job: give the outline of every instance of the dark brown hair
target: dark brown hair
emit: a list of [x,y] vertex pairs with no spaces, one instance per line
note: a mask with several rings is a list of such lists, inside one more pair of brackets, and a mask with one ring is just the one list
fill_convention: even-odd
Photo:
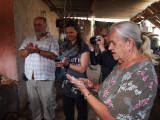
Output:
[[[69,21],[65,28],[70,27],[72,27],[78,32],[79,29],[79,33],[77,35],[77,39],[75,43],[76,44],[78,44],[78,52],[80,52],[82,48],[81,42],[83,41],[83,40],[81,36],[81,30],[80,32],[79,27],[75,21]],[[67,45],[66,43],[65,49],[65,51],[70,41],[68,39]]]

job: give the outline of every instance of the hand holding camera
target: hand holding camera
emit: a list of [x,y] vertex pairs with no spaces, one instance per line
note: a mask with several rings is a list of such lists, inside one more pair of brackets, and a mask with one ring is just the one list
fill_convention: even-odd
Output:
[[103,37],[103,35],[98,35],[98,36],[90,38],[90,43],[92,44],[96,44],[98,42],[96,41],[101,41],[100,37]]
[[98,36],[90,38],[90,47],[92,52],[94,49],[94,45],[96,45],[94,44],[99,45],[99,49],[101,50],[101,53],[104,49],[105,51],[104,38],[104,37],[108,35],[98,35]]

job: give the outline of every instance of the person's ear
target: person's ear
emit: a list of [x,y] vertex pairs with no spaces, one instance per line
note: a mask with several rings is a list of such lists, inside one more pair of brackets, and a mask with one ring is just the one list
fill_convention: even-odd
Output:
[[134,40],[131,38],[130,37],[127,41],[128,43],[127,44],[128,46],[128,50],[131,50],[133,48],[134,44]]
[[47,24],[46,23],[45,28],[47,28]]

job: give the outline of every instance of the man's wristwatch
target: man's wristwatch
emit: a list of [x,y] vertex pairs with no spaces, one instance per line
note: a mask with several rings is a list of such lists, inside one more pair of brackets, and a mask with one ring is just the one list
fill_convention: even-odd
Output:
[[40,55],[40,50],[41,52],[40,48],[38,52]]

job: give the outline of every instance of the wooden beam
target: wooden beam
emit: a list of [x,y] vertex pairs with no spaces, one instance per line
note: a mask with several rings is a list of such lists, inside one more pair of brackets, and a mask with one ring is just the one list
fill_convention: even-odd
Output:
[[90,10],[93,11],[93,8],[96,0],[92,0],[91,7],[90,5]]
[[44,1],[50,8],[52,7],[56,8],[55,7],[51,1],[49,0],[41,0]]
[[[69,10],[71,9],[65,9],[66,13],[67,12],[75,13],[73,12],[78,13],[91,14],[93,13],[93,11],[87,10],[79,10],[75,9]],[[51,11],[59,12],[63,13],[64,11],[64,9],[58,8],[53,8],[52,6]]]
[[[144,17],[144,20],[147,20],[151,18],[156,17],[157,19],[157,15],[160,15],[160,12],[156,12],[158,13],[151,15],[147,17]],[[159,19],[159,18],[158,17],[158,19]]]
[[[92,0],[91,7],[90,5],[90,10],[93,11],[94,5],[96,0]],[[87,19],[88,21],[89,14],[87,14]]]

